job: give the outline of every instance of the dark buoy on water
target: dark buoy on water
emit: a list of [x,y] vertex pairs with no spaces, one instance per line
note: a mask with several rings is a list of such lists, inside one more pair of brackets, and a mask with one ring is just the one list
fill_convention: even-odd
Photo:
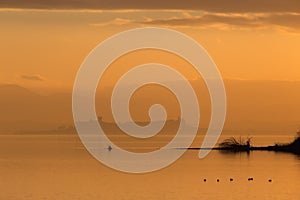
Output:
[[252,178],[248,178],[248,181],[253,181],[255,179]]
[[269,178],[268,182],[272,182],[271,178],[270,180]]
[[230,178],[230,182],[233,182],[233,178]]
[[219,182],[219,179],[217,179],[217,182]]
[[202,180],[205,182],[208,180],[204,179]]

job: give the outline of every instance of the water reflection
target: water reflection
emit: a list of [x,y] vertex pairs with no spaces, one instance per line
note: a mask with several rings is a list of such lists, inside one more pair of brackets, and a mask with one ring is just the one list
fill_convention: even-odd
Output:
[[[143,199],[147,200],[154,199],[172,199],[176,200],[185,199],[226,199],[230,200],[237,199],[300,199],[300,160],[298,155],[288,153],[264,151],[238,152],[229,152],[214,150],[205,159],[198,160],[198,151],[187,151],[177,162],[166,168],[153,173],[135,175],[118,172],[106,167],[96,160],[83,148],[77,148],[82,146],[78,137],[65,136],[61,137],[55,136],[28,137],[24,136],[0,137],[0,188],[6,188],[0,192],[0,199],[30,199],[34,200],[47,199],[65,200],[70,199],[81,199],[85,200],[108,199],[114,200],[121,199]],[[247,181],[252,177],[254,181]]]

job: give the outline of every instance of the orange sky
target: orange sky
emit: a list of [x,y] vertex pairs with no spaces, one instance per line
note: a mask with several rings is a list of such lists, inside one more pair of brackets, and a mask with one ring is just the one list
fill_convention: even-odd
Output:
[[30,88],[71,89],[77,71],[82,61],[97,44],[112,35],[124,30],[132,28],[150,26],[168,27],[182,32],[192,37],[205,47],[218,66],[224,79],[271,80],[300,80],[299,60],[300,44],[299,14],[290,12],[282,13],[247,13],[243,12],[230,13],[210,12],[198,10],[112,10],[108,11],[102,10],[48,10],[26,9],[13,9],[1,8],[0,13],[0,24],[1,28],[0,47],[1,58],[0,73],[0,83],[12,83],[22,85]]
[[[17,119],[19,124],[23,123],[25,128],[36,126],[36,129],[42,129],[72,124],[71,105],[70,96],[77,71],[84,59],[95,46],[112,35],[128,29],[153,26],[170,28],[183,32],[197,41],[207,50],[217,65],[224,79],[229,103],[226,128],[230,129],[287,130],[295,130],[299,123],[299,101],[300,61],[299,57],[300,47],[300,7],[295,0],[286,0],[284,6],[280,6],[280,0],[274,0],[272,5],[268,5],[268,1],[257,1],[254,5],[241,4],[235,0],[236,5],[213,6],[201,0],[197,1],[190,0],[189,9],[179,2],[175,4],[154,3],[150,4],[138,2],[134,0],[126,0],[120,5],[112,5],[106,2],[97,2],[92,6],[80,0],[78,4],[71,6],[66,6],[63,1],[50,1],[42,7],[37,1],[31,0],[25,5],[21,1],[16,0],[5,3],[0,3],[0,24],[1,28],[0,47],[0,84],[13,84],[21,86],[35,92],[46,94],[64,92],[66,96],[54,96],[44,99],[50,106],[56,101],[57,108],[48,110],[39,104],[41,112],[33,113],[30,117],[20,111],[26,107],[31,108],[37,105],[30,96],[14,113],[9,108],[17,108],[8,97],[2,106],[5,110],[0,118],[7,127]],[[119,58],[115,63],[125,63],[129,66],[139,64],[145,59],[152,58],[151,62],[163,62],[171,66],[184,65],[172,56],[161,55],[156,52],[146,51]],[[187,76],[193,80],[198,77],[184,67]],[[49,118],[44,118],[43,112],[49,112]],[[239,80],[248,80],[245,84]],[[27,118],[30,122],[22,122]],[[271,82],[275,80],[284,82]],[[107,80],[112,79],[108,75]],[[19,91],[23,89],[13,88]],[[258,3],[263,2],[265,6]],[[119,74],[112,72],[115,76]]]

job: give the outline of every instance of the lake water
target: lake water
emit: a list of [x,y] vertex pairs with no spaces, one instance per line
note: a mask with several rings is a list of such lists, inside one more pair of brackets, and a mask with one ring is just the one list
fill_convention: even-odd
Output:
[[[169,199],[175,200],[190,199],[277,199],[300,200],[300,157],[287,153],[263,152],[239,153],[233,154],[216,151],[212,151],[206,158],[199,160],[197,155],[199,151],[187,151],[180,159],[170,166],[156,172],[144,174],[128,174],[116,171],[106,167],[92,157],[84,148],[76,135],[25,135],[0,135],[0,199],[7,200],[41,200],[45,199],[54,200],[80,200],[108,199],[112,200]],[[264,136],[255,136],[255,145],[267,145],[276,142],[287,142],[293,138],[282,135]],[[253,181],[249,182],[247,177],[254,177]],[[229,182],[229,178],[234,178],[233,182]],[[206,183],[202,180],[206,178]],[[267,181],[272,178],[272,182]]]

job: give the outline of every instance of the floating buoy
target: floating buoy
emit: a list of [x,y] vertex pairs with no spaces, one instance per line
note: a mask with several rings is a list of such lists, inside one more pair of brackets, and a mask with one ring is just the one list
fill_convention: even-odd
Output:
[[208,180],[204,179],[202,180],[205,182]]
[[217,179],[217,182],[219,182],[219,179]]
[[230,178],[230,182],[234,181],[233,180],[233,178]]
[[270,180],[269,178],[268,182],[272,182],[271,178]]

